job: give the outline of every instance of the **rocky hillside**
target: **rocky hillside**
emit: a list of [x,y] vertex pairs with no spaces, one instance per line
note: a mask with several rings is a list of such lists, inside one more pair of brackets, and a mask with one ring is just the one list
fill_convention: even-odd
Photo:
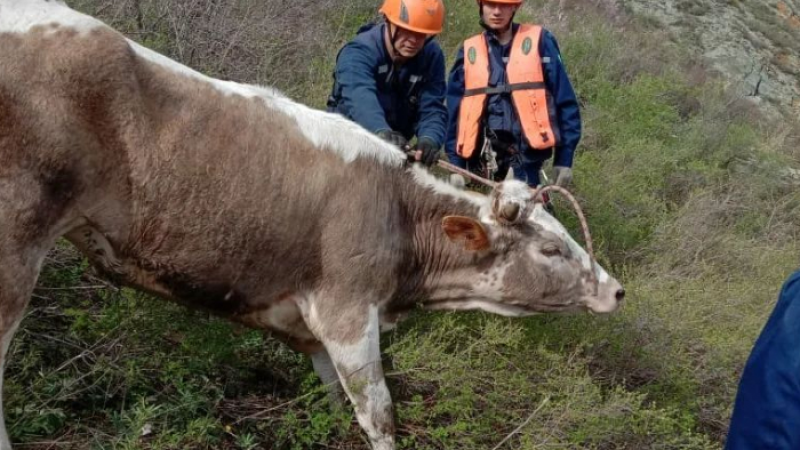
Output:
[[796,0],[623,0],[624,5],[637,15],[653,19],[655,26],[665,26],[672,30],[677,38],[707,57],[712,67],[724,75],[736,93],[748,97],[765,107],[765,112],[778,112],[795,116],[800,112],[800,1]]

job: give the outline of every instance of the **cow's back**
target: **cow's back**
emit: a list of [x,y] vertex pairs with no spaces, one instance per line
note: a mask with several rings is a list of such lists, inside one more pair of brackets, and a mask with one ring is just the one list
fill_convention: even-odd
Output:
[[[390,185],[398,170],[380,158],[351,156],[339,144],[351,136],[354,147],[378,149],[366,132],[329,115],[304,110],[273,91],[211,80],[136,46],[105,26],[77,31],[64,24],[53,23],[34,27],[25,34],[0,34],[1,82],[0,109],[18,121],[3,120],[3,139],[16,144],[1,146],[3,160],[22,170],[36,169],[38,178],[48,180],[52,193],[40,207],[54,218],[38,218],[35,227],[46,228],[57,220],[75,243],[100,267],[121,281],[229,314],[256,296],[262,302],[316,283],[328,256],[338,252],[360,252],[358,245],[374,244],[370,237],[392,228],[398,214]],[[332,136],[330,149],[320,131],[338,126],[342,136]]]
[[148,123],[132,127],[132,136],[142,144],[128,149],[132,229],[122,248],[123,253],[142,262],[177,296],[227,311],[240,308],[239,302],[231,300],[231,295],[246,303],[268,301],[300,288],[311,288],[322,274],[326,256],[343,245],[356,245],[367,230],[384,229],[393,216],[387,209],[392,203],[391,174],[399,170],[366,158],[347,163],[335,150],[316,147],[301,131],[302,124],[273,106],[264,96],[249,97],[221,89],[201,79],[182,76],[142,58],[136,58],[134,71],[139,85],[140,115]]

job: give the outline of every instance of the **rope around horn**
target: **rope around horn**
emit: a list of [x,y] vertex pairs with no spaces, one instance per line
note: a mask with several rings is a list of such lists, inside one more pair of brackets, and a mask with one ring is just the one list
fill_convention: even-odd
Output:
[[[584,236],[586,248],[590,258],[591,266],[590,274],[594,287],[594,295],[598,294],[598,280],[594,269],[597,263],[594,255],[592,239],[589,230],[588,223],[582,210],[579,204],[572,194],[566,189],[562,187],[554,185],[547,185],[536,188],[532,188],[534,201],[546,192],[551,191],[558,192],[568,199],[576,213]],[[492,188],[495,188],[499,183],[487,179],[445,161],[437,161],[438,166],[453,173],[461,175]]]

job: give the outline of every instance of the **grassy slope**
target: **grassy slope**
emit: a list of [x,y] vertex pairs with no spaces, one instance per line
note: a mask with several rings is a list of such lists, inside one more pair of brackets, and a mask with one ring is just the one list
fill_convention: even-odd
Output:
[[[797,266],[800,197],[782,170],[790,165],[798,131],[785,124],[762,124],[747,104],[730,96],[666,36],[643,32],[612,6],[586,2],[560,13],[540,0],[530,2],[520,16],[540,21],[555,32],[583,106],[586,130],[576,168],[577,192],[584,202],[604,264],[624,279],[631,297],[623,313],[608,318],[545,316],[516,321],[479,314],[421,314],[385,338],[389,379],[396,403],[401,444],[407,448],[490,449],[533,413],[534,417],[502,448],[697,449],[720,448],[740,369],[786,275]],[[13,439],[28,448],[155,448],[366,448],[350,414],[330,412],[308,362],[272,339],[126,290],[62,288],[100,285],[79,257],[66,247],[53,253],[27,317],[12,347],[5,393],[7,419]],[[335,50],[374,9],[372,2],[304,1],[279,9],[274,2],[139,2],[141,21],[134,3],[79,0],[72,5],[105,18],[134,38],[213,75],[279,85],[297,99],[320,107],[325,102]],[[473,1],[449,1],[448,27],[441,41],[451,59],[460,40],[476,31]],[[294,25],[310,23],[316,27],[295,32]]]

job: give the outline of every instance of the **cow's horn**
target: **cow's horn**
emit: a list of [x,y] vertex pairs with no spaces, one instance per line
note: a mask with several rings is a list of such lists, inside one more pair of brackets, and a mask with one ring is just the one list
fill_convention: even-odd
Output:
[[520,205],[515,202],[508,202],[503,205],[499,215],[501,219],[509,223],[514,223],[519,217],[520,209]]
[[498,185],[493,192],[492,211],[494,216],[499,222],[510,225],[526,218],[530,213],[533,207],[532,198],[532,192],[526,184],[518,181],[507,181]]

